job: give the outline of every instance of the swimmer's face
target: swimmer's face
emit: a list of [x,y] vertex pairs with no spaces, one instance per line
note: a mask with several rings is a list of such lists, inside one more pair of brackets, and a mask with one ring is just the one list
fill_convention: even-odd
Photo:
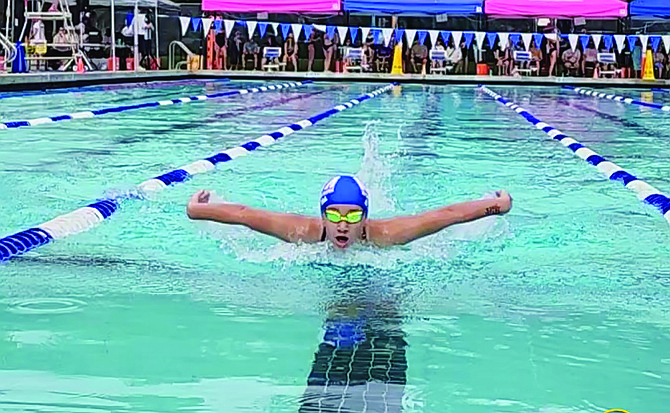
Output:
[[[326,218],[325,214],[321,216],[326,232],[326,238],[337,248],[342,249],[346,249],[358,240],[362,239],[363,230],[366,220],[365,215],[360,222],[353,224],[343,220],[337,223],[332,222]],[[328,210],[337,210],[343,217],[352,211],[362,211],[361,207],[354,205],[335,204],[328,206]]]

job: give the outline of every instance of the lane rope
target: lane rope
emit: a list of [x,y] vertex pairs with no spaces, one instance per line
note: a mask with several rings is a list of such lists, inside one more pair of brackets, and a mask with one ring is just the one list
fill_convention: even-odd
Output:
[[631,105],[637,105],[662,110],[666,112],[670,111],[670,106],[636,100],[625,96],[618,95],[601,92],[597,90],[587,89],[578,87],[568,86],[562,86],[563,89],[570,90],[580,95],[597,97],[598,98],[611,100]]
[[139,184],[136,189],[129,194],[107,199],[101,199],[67,214],[62,215],[42,224],[0,239],[0,261],[5,261],[53,241],[88,230],[100,223],[117,211],[123,201],[131,199],[143,199],[150,193],[156,192],[176,183],[183,182],[193,176],[202,173],[209,172],[215,169],[218,163],[228,162],[240,156],[244,156],[260,147],[267,147],[276,143],[279,139],[311,126],[342,111],[355,107],[363,102],[387,92],[393,88],[395,84],[390,84],[344,103],[338,105],[327,111],[323,112],[301,121],[284,127],[234,148],[226,150],[155,177]]
[[256,87],[245,89],[235,90],[211,94],[171,99],[165,100],[113,107],[95,110],[78,112],[74,113],[28,120],[6,122],[0,123],[0,129],[9,129],[27,127],[77,119],[90,118],[111,113],[118,113],[133,110],[151,107],[166,106],[195,102],[224,97],[282,89],[301,86],[312,83],[311,79],[298,82],[289,82],[280,84]]
[[626,188],[635,192],[639,200],[655,207],[665,218],[670,225],[670,198],[657,189],[629,173],[619,166],[609,161],[573,138],[569,137],[559,130],[539,120],[525,109],[505,99],[485,86],[479,88],[492,98],[515,112],[553,139],[559,142],[585,161],[594,166],[611,180],[622,182]]

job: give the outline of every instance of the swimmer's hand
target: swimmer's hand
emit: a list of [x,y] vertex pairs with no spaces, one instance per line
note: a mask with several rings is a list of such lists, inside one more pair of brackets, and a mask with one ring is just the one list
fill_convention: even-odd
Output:
[[198,190],[191,198],[187,206],[187,215],[192,219],[202,219],[206,218],[205,209],[209,202],[211,194],[210,191],[202,190]]
[[[494,193],[498,202],[497,208],[487,208],[487,215],[498,214],[504,214],[510,211],[512,207],[513,200],[507,191],[503,190],[499,190]],[[493,209],[498,210],[494,212]],[[491,210],[491,212],[488,211]]]

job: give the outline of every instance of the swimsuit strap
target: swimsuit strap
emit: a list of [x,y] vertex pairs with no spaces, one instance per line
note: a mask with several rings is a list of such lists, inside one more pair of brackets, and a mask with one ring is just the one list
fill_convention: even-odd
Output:
[[321,238],[321,242],[325,241],[326,239],[326,229],[324,225],[322,234]]

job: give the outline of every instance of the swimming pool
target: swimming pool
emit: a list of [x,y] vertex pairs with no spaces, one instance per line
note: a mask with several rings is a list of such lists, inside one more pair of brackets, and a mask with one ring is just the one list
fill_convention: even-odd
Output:
[[[88,412],[93,411],[309,412],[314,411],[426,412],[602,412],[616,407],[634,412],[665,412],[670,404],[670,316],[670,271],[667,221],[652,208],[475,87],[404,85],[264,147],[142,200],[130,199],[102,224],[0,264],[0,411]],[[126,193],[142,181],[307,118],[376,89],[381,85],[318,82],[300,87],[120,113],[0,132],[2,237],[39,224],[111,194]],[[325,245],[291,246],[243,229],[188,221],[184,205],[196,189],[212,189],[223,199],[281,211],[317,214],[320,186],[334,174],[359,172],[372,193],[371,212],[376,218],[409,213],[481,196],[495,189],[508,188],[515,201],[512,213],[451,229],[401,248],[382,250],[358,248],[340,255]],[[666,193],[670,190],[670,119],[666,113],[578,95],[557,88],[497,87],[490,88]],[[2,121],[38,118],[80,111],[260,86],[259,82],[211,82],[81,93],[15,97],[1,100]],[[322,340],[339,332],[358,345],[344,344],[334,352]],[[650,99],[648,92],[620,89],[619,93]],[[656,91],[654,102],[670,102],[670,96]]]

